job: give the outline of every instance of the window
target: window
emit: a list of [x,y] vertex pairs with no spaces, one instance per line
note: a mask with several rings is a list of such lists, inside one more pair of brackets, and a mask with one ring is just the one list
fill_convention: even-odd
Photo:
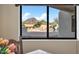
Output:
[[75,15],[76,17],[75,12],[75,5],[21,5],[20,8],[20,34],[22,38],[27,38],[25,39],[30,38],[36,38],[40,39],[41,38],[46,38],[44,39],[48,38],[46,39],[59,38],[71,38],[76,39],[76,22]]
[[41,37],[45,37],[46,39],[47,25],[47,10],[46,6],[22,6],[22,35],[25,37],[29,38],[29,37],[33,38],[37,37],[35,38]]

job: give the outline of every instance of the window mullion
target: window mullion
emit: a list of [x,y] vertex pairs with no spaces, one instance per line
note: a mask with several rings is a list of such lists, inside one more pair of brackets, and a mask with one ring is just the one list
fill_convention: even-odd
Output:
[[47,38],[49,38],[49,6],[47,6]]

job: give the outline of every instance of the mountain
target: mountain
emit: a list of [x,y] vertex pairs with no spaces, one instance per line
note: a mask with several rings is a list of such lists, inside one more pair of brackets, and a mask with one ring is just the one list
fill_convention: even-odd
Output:
[[35,18],[28,18],[30,19],[26,19],[23,23],[24,24],[34,24],[38,22],[39,21]]

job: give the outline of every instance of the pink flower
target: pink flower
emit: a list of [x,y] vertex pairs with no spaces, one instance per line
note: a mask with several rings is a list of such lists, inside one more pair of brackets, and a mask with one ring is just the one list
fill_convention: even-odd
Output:
[[13,43],[8,46],[8,47],[10,50],[14,52],[16,48],[16,45]]

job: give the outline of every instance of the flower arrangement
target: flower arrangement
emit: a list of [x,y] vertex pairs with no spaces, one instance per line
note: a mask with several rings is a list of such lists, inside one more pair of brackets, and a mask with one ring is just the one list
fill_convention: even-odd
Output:
[[2,38],[0,38],[0,54],[15,54],[16,48],[17,48],[15,43],[17,42],[14,40],[10,40]]

